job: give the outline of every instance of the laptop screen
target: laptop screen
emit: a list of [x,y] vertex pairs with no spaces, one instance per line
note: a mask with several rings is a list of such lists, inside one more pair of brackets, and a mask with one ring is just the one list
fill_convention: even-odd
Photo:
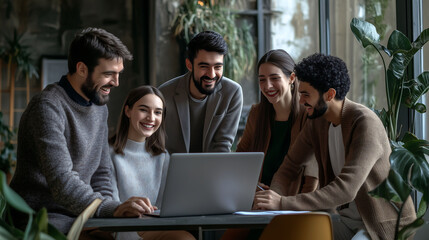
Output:
[[198,215],[221,214],[232,213],[236,211],[246,211],[251,209],[254,195],[256,188],[264,156],[263,152],[234,152],[232,153],[175,153],[171,155],[167,176],[160,209],[160,216],[181,216]]

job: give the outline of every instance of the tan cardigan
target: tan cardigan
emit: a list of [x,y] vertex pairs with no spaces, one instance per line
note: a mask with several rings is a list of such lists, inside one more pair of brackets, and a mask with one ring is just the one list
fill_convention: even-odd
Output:
[[[299,192],[311,192],[315,190],[318,186],[318,174],[317,161],[313,156],[313,160],[309,163],[302,167],[298,171],[299,173],[293,181],[289,185],[285,194],[287,196],[291,196],[295,195]],[[257,128],[263,126],[257,126],[257,121],[260,116],[260,104],[256,104],[251,107],[243,135],[240,140],[237,146],[237,152],[247,152],[256,151],[256,149],[251,149],[251,145],[252,141],[254,141]],[[303,127],[307,119],[305,110],[302,106],[296,120],[295,118],[291,129],[290,146],[292,146],[299,133]],[[263,148],[264,154],[266,154],[269,144],[271,137],[271,126],[264,126],[268,134]],[[305,175],[304,182],[301,181]]]
[[[388,175],[390,167],[389,158],[391,150],[387,135],[381,122],[376,114],[364,106],[345,99],[343,104],[341,125],[345,150],[345,164],[339,175],[335,177],[331,168],[328,146],[328,135],[329,123],[322,117],[308,122],[293,146],[289,151],[283,163],[273,178],[272,189],[282,194],[284,187],[290,180],[295,178],[295,173],[309,158],[309,150],[313,149],[319,165],[319,173],[320,189],[310,193],[299,194],[291,197],[282,196],[280,208],[290,210],[312,210],[333,209],[355,200],[358,210],[368,232],[372,239],[393,239],[397,214],[396,210],[384,199],[371,197],[367,194],[383,181]],[[416,217],[413,204],[410,197],[405,203],[402,214],[401,227],[412,222]]]

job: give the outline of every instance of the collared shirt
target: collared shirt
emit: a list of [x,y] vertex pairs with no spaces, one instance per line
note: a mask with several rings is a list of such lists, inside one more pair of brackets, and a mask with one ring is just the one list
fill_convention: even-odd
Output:
[[58,84],[64,89],[67,94],[72,100],[80,105],[85,106],[90,106],[93,104],[89,101],[87,101],[80,95],[75,91],[70,83],[67,78],[67,75],[63,75],[65,76],[62,76]]

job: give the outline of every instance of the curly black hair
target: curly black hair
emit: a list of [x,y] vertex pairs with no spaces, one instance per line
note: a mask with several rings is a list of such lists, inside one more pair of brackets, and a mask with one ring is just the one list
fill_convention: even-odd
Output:
[[336,89],[336,94],[335,98],[338,100],[343,100],[350,88],[350,79],[346,65],[344,61],[337,57],[316,53],[305,58],[301,61],[295,66],[294,71],[296,76],[299,81],[306,82],[316,89],[322,94],[326,92],[331,88]]

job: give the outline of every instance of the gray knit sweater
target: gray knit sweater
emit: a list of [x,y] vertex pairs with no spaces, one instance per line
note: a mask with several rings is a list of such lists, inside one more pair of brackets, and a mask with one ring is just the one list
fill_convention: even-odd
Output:
[[[138,142],[128,139],[124,149],[123,148],[124,155],[115,153],[112,147],[111,150],[112,168],[113,176],[112,180],[113,194],[113,199],[120,201],[125,201],[131,197],[136,196],[148,198],[151,202],[151,204],[160,208],[169,162],[169,157],[168,153],[164,153],[154,156],[147,152],[145,146],[146,142]],[[121,232],[116,234],[116,240],[126,240],[141,239],[136,232]]]
[[147,197],[151,202],[151,204],[161,208],[162,196],[169,163],[169,155],[164,153],[154,156],[147,152],[145,148],[146,142],[138,142],[128,139],[124,149],[123,148],[124,155],[115,153],[112,147],[111,150],[111,157],[113,165],[112,169],[113,175],[112,181],[113,193],[113,199],[123,202],[134,196]]
[[104,200],[95,213],[95,217],[112,217],[114,211],[120,202],[112,200],[111,174],[109,150],[107,139],[107,121],[108,111],[106,106],[82,106],[73,101],[62,87],[55,83],[50,85],[38,95],[32,98],[21,118],[18,135],[17,166],[11,186],[31,207],[37,211],[43,207],[47,208],[50,223],[64,233],[68,232],[74,219],[78,215],[96,198]]

